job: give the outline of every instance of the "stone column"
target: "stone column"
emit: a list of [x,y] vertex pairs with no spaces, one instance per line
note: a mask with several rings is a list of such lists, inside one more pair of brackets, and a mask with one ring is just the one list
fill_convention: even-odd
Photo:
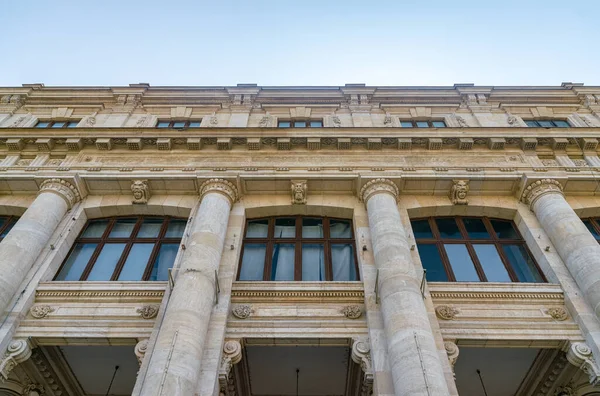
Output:
[[407,234],[403,228],[397,206],[398,189],[392,181],[385,179],[376,179],[367,183],[360,192],[360,197],[366,203],[375,261],[378,272],[378,291],[388,348],[389,361],[396,395],[449,395],[444,373],[420,289],[421,278],[417,275],[411,257]]
[[219,268],[231,207],[238,197],[237,188],[231,183],[222,179],[210,179],[202,184],[200,188],[201,202],[192,226],[183,258],[179,269],[174,272],[174,285],[161,327],[149,361],[148,369],[141,386],[140,394],[151,396],[180,396],[197,394],[196,387],[199,379],[204,346],[212,310],[215,303],[216,283],[216,274]]
[[597,316],[600,318],[600,246],[584,224],[565,199],[562,190],[562,185],[554,179],[544,179],[533,182],[526,187],[520,199],[531,208],[565,264]]
[[25,212],[0,244],[0,315],[11,308],[8,305],[29,271],[67,211],[81,198],[77,189],[67,181],[59,179],[48,179],[41,184],[38,196]]

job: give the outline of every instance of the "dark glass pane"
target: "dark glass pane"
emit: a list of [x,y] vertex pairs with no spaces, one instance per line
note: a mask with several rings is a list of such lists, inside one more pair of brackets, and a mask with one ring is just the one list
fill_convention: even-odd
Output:
[[461,239],[462,237],[456,222],[454,218],[436,218],[435,221],[437,225],[441,238]]
[[302,218],[302,238],[323,238],[323,228],[322,219],[318,218]]
[[5,228],[0,235],[0,238],[4,238],[10,231],[14,226],[18,220],[19,219],[13,218],[10,222]]
[[445,244],[444,247],[457,282],[458,281],[475,282],[481,281],[476,271],[472,260],[465,244]]
[[474,244],[473,246],[480,263],[489,282],[511,282],[511,280],[507,270],[502,261],[495,245],[491,244]]
[[149,278],[150,281],[164,281],[168,280],[168,270],[173,267],[174,262],[179,248],[179,244],[169,244],[163,243],[160,248],[157,256],[153,265],[153,269]]
[[185,127],[186,122],[174,122],[173,124],[173,128],[181,128]]
[[306,121],[294,121],[294,127],[299,128],[305,128],[307,125]]
[[352,238],[352,231],[351,222],[348,220],[338,220],[330,219],[330,238]]
[[403,127],[411,128],[413,127],[413,123],[409,121],[401,121],[400,123],[402,128]]
[[191,121],[189,125],[190,128],[195,128],[200,127],[201,122],[199,121]]
[[310,121],[310,127],[314,127],[313,128],[317,127],[321,127],[323,126],[323,122],[321,121]]
[[351,244],[331,244],[331,251],[332,267],[333,277],[333,281],[353,281],[357,280],[356,270],[354,260],[353,248]]
[[130,237],[132,231],[137,221],[137,218],[127,218],[123,219],[117,219],[109,235],[109,238],[126,238]]
[[294,281],[295,244],[274,244],[272,258],[271,275],[270,279],[276,281]]
[[415,239],[426,238],[433,238],[433,234],[430,227],[428,220],[417,220],[411,221],[412,228]]
[[291,127],[291,122],[289,121],[279,121],[278,123],[278,127],[283,128],[287,128]]
[[590,232],[596,239],[600,239],[600,236],[594,228],[590,220],[584,220],[583,222],[586,226]]
[[145,218],[138,232],[137,237],[140,238],[156,238],[158,237],[164,221],[164,219],[160,218]]
[[79,281],[82,274],[97,246],[95,243],[85,244],[78,243],[74,247],[62,268],[56,279],[58,281]]
[[112,275],[125,247],[125,243],[117,243],[113,244],[105,244],[102,249],[91,271],[86,280],[89,281],[109,281]]
[[78,121],[74,121],[72,122],[68,122],[67,127],[69,128],[73,128],[77,126],[79,122]]
[[183,235],[187,222],[186,220],[176,219],[171,219],[169,222],[167,230],[165,236],[167,238],[181,238]]
[[52,128],[63,128],[61,127],[65,126],[65,122],[54,122],[51,127]]
[[515,272],[519,281],[522,282],[545,282],[537,269],[533,261],[526,249],[524,245],[518,244],[512,245],[503,245],[502,247],[508,260]]
[[434,244],[418,244],[418,251],[423,267],[426,271],[426,277],[427,281],[448,281],[448,277],[442,262],[440,254],[436,245]]
[[302,281],[326,281],[325,270],[324,248],[323,244],[302,244]]
[[50,123],[48,122],[39,122],[34,126],[37,128],[46,128],[48,127]]
[[170,124],[170,122],[160,121],[159,121],[157,125],[157,128],[168,128]]
[[0,217],[0,229],[3,226],[7,219],[6,217]]
[[540,120],[538,123],[540,127],[554,127],[554,125],[552,121]]
[[119,275],[118,280],[123,281],[137,281],[142,280],[150,256],[154,247],[154,243],[136,243],[131,248],[124,265]]
[[561,128],[569,128],[570,126],[568,122],[567,121],[559,120],[555,120],[554,123],[555,126]]
[[429,126],[428,122],[426,121],[417,121],[416,124],[417,127],[420,128],[428,128]]
[[85,230],[81,236],[83,238],[101,238],[104,233],[109,222],[109,220],[93,220],[88,223],[88,225]]
[[444,121],[433,121],[432,123],[433,127],[439,128],[443,128],[447,126],[446,125]]
[[539,126],[537,122],[538,121],[532,120],[524,120],[528,127],[537,127]]
[[296,218],[276,218],[275,221],[275,227],[274,238],[294,238],[296,234],[295,231],[295,226]]
[[511,221],[494,220],[490,220],[491,223],[495,231],[498,238],[503,239],[520,239],[516,231],[513,226]]
[[268,219],[262,219],[260,220],[249,220],[247,225],[246,232],[246,238],[267,238],[268,234]]
[[245,243],[243,251],[243,255],[239,279],[242,281],[259,281],[263,280],[263,275],[265,262],[266,244]]
[[491,238],[484,224],[483,220],[476,218],[463,218],[463,223],[465,227],[470,238],[477,239],[489,239]]

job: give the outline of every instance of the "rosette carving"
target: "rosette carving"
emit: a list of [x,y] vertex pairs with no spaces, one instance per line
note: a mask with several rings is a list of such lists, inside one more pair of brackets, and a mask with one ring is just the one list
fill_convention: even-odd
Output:
[[357,319],[361,317],[362,315],[362,311],[359,305],[351,305],[349,306],[345,306],[342,310],[342,314],[349,319]]
[[56,310],[52,307],[47,305],[35,305],[30,308],[30,312],[33,317],[37,319],[41,319],[45,317],[50,313],[55,311]]
[[568,317],[567,311],[564,308],[560,307],[554,307],[546,310],[546,313],[554,319],[559,321],[563,321],[567,319]]
[[434,308],[437,316],[442,319],[447,320],[451,320],[455,318],[457,314],[461,313],[460,312],[459,310],[451,306],[445,305],[441,305]]
[[48,179],[42,182],[40,186],[40,193],[46,192],[50,192],[58,195],[64,199],[68,205],[69,209],[76,203],[81,199],[80,194],[76,187],[69,182],[65,180],[56,178],[51,178],[53,179]]
[[232,183],[224,179],[218,179],[210,179],[204,182],[201,186],[199,192],[202,200],[206,194],[214,192],[219,193],[227,197],[230,201],[231,205],[236,202],[239,197],[237,187]]
[[368,202],[369,198],[374,195],[380,193],[388,193],[394,196],[397,201],[399,194],[398,188],[394,182],[388,179],[378,178],[379,179],[374,179],[368,182],[362,187],[360,192],[359,197],[364,203]]
[[254,312],[251,306],[242,304],[235,306],[232,310],[232,314],[237,318],[241,319],[245,319],[247,318]]
[[563,187],[559,181],[552,179],[542,179],[534,182],[528,185],[523,192],[521,197],[521,201],[533,208],[534,203],[542,196],[549,193],[557,193],[563,195]]

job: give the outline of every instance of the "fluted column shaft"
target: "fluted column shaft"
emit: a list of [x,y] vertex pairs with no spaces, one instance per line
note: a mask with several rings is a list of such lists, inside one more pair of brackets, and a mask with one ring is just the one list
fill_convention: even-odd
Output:
[[449,393],[444,374],[420,288],[421,279],[417,275],[411,257],[407,235],[402,225],[396,202],[398,191],[394,183],[385,179],[376,179],[366,184],[361,191],[361,197],[366,203],[376,267],[379,271],[379,280],[378,291],[388,348],[388,353],[395,393],[397,395],[448,395]]
[[41,184],[39,194],[23,215],[16,223],[0,244],[0,318],[9,309],[8,305],[20,286],[28,272],[50,239],[56,228],[70,207],[80,199],[79,193],[75,187],[66,181],[58,179],[48,179]]
[[149,367],[140,391],[141,395],[187,396],[196,394],[196,387],[199,379],[203,350],[212,311],[215,301],[216,281],[215,277],[220,263],[231,207],[237,198],[237,190],[230,182],[218,179],[211,179],[203,184],[200,190],[201,203],[193,222],[180,268],[175,274],[175,285],[166,308],[165,316],[158,334],[156,343],[150,356]]
[[579,217],[564,198],[560,183],[552,179],[543,179],[533,183],[526,188],[521,198],[531,208],[565,264],[597,316],[600,318],[600,246],[596,240]]

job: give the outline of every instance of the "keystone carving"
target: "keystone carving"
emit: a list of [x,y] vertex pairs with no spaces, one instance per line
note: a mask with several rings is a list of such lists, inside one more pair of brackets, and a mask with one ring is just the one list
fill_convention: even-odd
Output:
[[307,204],[307,180],[292,180],[291,182],[292,204]]
[[232,372],[232,366],[240,362],[242,358],[242,346],[238,340],[227,340],[223,347],[223,353],[219,370],[219,376],[220,396],[235,396],[236,394],[235,378]]
[[457,360],[460,352],[458,347],[455,343],[450,341],[445,341],[444,345],[449,361],[452,370],[454,373],[454,367]]
[[56,194],[63,198],[66,202],[70,210],[74,204],[78,202],[81,198],[80,194],[76,187],[67,181],[62,179],[52,178],[53,179],[48,179],[42,182],[40,186],[40,193],[49,192]]
[[355,338],[352,347],[351,357],[354,362],[360,365],[363,372],[363,380],[362,387],[359,394],[362,396],[368,396],[372,395],[373,389],[373,380],[374,378],[372,364],[372,360],[370,352],[369,338]]
[[351,305],[349,306],[345,306],[342,310],[342,312],[346,318],[351,319],[357,319],[361,317],[362,315],[362,311],[359,305]]
[[563,321],[569,318],[566,310],[564,308],[560,307],[553,307],[548,309],[545,312],[554,319],[559,321]]
[[446,320],[453,320],[460,312],[459,310],[451,306],[445,305],[440,305],[435,308],[436,315],[440,318]]
[[395,183],[388,179],[378,178],[368,182],[362,187],[360,192],[359,197],[363,202],[367,203],[370,198],[374,195],[380,193],[388,193],[394,196],[397,201],[399,194],[399,190]]
[[8,379],[11,371],[19,364],[27,360],[31,356],[32,352],[31,347],[26,340],[22,339],[17,339],[12,341],[8,347],[4,356],[0,362],[0,372],[1,378]]
[[453,184],[450,191],[449,196],[451,200],[454,205],[468,205],[467,195],[469,191],[469,180],[453,180]]
[[147,305],[137,309],[136,312],[140,314],[143,319],[152,319],[156,317],[159,311],[159,306],[157,305]]
[[594,386],[600,385],[600,369],[592,354],[592,350],[585,343],[580,342],[576,343],[572,343],[566,355],[568,361],[572,364],[580,369],[589,376],[589,382]]
[[202,200],[206,194],[216,192],[214,193],[219,193],[227,197],[230,201],[231,206],[237,201],[238,197],[238,191],[236,186],[232,183],[224,179],[218,179],[210,179],[204,182],[200,187],[199,193]]
[[50,313],[55,311],[56,310],[52,307],[47,305],[35,305],[30,308],[30,312],[33,317],[37,319],[41,319],[45,317]]
[[135,345],[134,352],[138,361],[140,367],[142,365],[143,361],[144,358],[147,351],[148,343],[148,339],[145,339],[140,341]]
[[534,182],[527,186],[523,192],[521,197],[521,201],[530,206],[532,210],[535,202],[542,196],[549,193],[558,193],[563,195],[563,188],[561,184],[557,180],[551,179],[542,179]]
[[150,197],[149,185],[147,180],[133,180],[131,186],[131,190],[133,194],[133,198],[132,203],[135,204],[147,204]]
[[254,312],[251,306],[242,304],[243,305],[238,305],[233,308],[232,310],[232,314],[237,318],[241,319],[245,319],[247,318]]

